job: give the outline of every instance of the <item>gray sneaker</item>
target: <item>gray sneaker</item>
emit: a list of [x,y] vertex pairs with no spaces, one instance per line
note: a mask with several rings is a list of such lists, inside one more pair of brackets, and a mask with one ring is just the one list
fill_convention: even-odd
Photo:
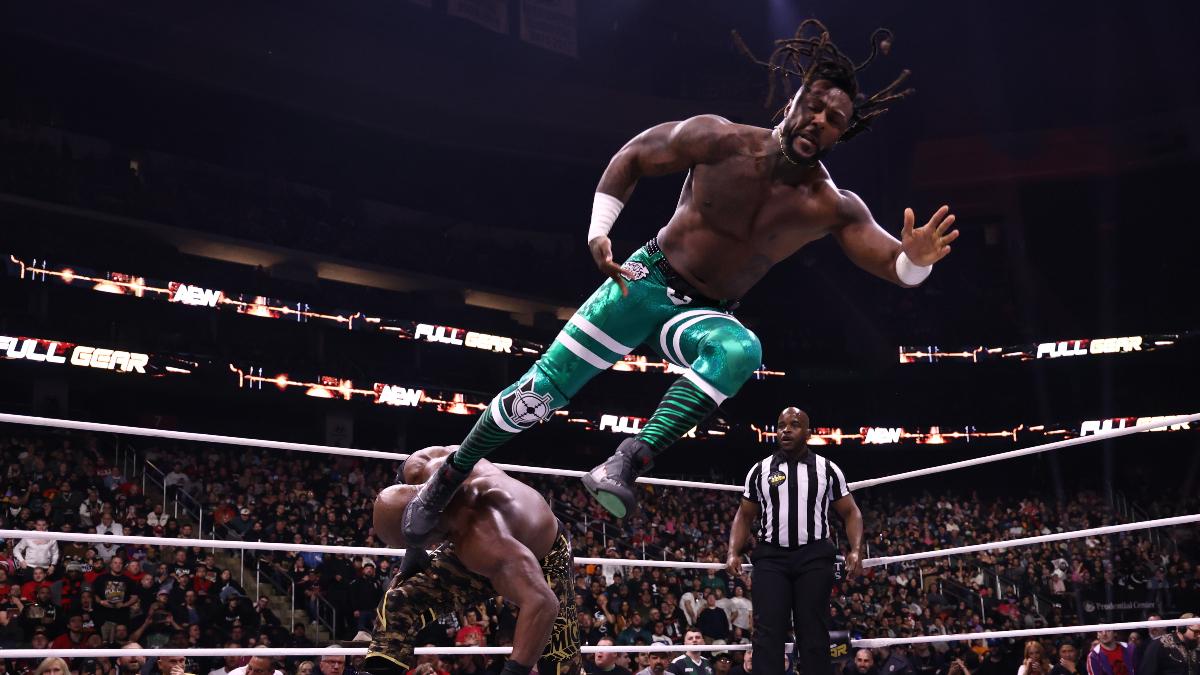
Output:
[[623,518],[636,509],[637,501],[634,492],[635,481],[638,475],[653,466],[652,448],[646,443],[633,437],[624,440],[610,458],[583,476],[581,480],[588,491],[601,505],[615,517]]

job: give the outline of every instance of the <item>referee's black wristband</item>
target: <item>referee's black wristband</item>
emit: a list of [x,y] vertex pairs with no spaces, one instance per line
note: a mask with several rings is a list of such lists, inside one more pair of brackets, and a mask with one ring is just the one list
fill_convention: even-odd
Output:
[[522,665],[510,658],[506,661],[500,675],[529,675],[533,667],[531,666]]

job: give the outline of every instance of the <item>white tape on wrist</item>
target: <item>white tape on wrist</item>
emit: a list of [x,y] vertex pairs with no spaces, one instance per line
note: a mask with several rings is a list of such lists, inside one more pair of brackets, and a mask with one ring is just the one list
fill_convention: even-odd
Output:
[[926,266],[919,266],[914,264],[903,251],[896,259],[896,270],[898,278],[904,283],[911,286],[916,286],[923,282],[931,273],[932,269],[932,265]]
[[623,207],[623,203],[618,199],[605,193],[595,192],[591,221],[588,233],[588,242],[599,236],[607,236],[611,229],[613,224]]

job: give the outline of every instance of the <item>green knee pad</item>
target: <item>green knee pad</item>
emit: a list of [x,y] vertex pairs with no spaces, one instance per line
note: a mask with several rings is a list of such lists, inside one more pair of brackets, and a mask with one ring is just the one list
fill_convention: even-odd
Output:
[[518,433],[548,419],[554,411],[564,406],[569,402],[569,398],[563,394],[558,385],[535,363],[524,375],[494,398],[490,405],[491,417],[501,429],[510,433]]
[[738,322],[718,319],[704,322],[703,331],[695,342],[695,357],[691,362],[691,368],[694,374],[713,387],[725,397],[734,396],[762,365],[762,352],[760,340],[751,332]]

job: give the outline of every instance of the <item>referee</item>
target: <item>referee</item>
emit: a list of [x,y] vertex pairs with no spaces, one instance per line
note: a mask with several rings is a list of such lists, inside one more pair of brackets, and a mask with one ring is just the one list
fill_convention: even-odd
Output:
[[801,675],[832,675],[828,623],[836,550],[829,537],[831,532],[828,510],[831,505],[844,522],[851,547],[846,556],[846,574],[855,574],[860,566],[863,529],[861,513],[849,491],[843,473],[834,463],[809,451],[810,423],[806,413],[792,406],[781,412],[778,421],[778,452],[754,464],[747,474],[743,499],[731,527],[727,566],[732,575],[741,576],[741,555],[745,553],[753,530],[758,540],[752,555],[755,675],[783,675],[785,668],[784,646],[791,617],[798,645],[800,671]]

